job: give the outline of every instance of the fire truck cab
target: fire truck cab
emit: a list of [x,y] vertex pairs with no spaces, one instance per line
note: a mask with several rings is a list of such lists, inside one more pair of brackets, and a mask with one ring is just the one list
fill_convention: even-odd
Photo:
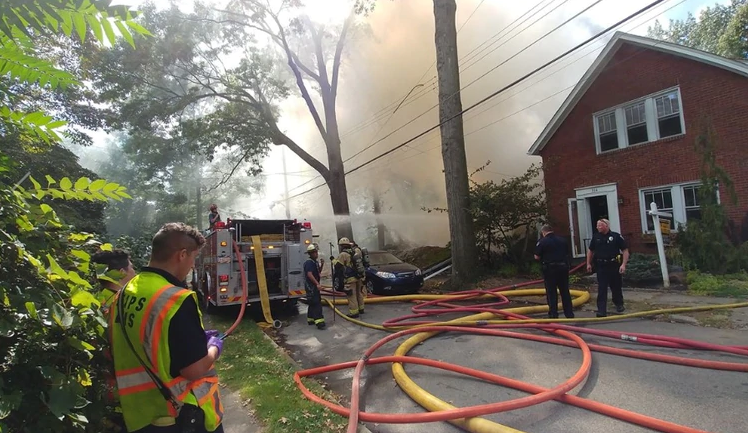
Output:
[[[256,245],[260,250],[264,271],[260,276],[264,278],[267,287],[268,299],[272,301],[295,304],[298,298],[306,296],[304,284],[303,265],[307,258],[306,249],[313,241],[311,222],[292,220],[248,220],[230,220],[225,223],[219,222],[206,237],[206,244],[197,257],[192,276],[192,288],[197,292],[203,307],[208,311],[217,307],[241,304],[243,291],[239,263],[242,261],[247,280],[248,290],[247,304],[255,303],[261,301],[257,268],[255,259]],[[234,241],[241,254],[235,254]],[[259,244],[252,242],[259,236]]]

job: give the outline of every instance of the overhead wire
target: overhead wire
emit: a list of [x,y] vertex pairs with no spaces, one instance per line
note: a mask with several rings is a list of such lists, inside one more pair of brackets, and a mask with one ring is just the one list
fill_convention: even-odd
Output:
[[[388,150],[345,172],[345,175],[351,174],[404,147],[412,142],[437,129],[443,124],[448,122],[472,110],[498,95],[522,82],[528,78],[543,70],[552,64],[574,52],[605,34],[662,3],[667,0],[656,0],[599,32],[591,37],[549,61],[538,67],[509,84],[492,93],[453,116],[433,126],[398,145]],[[323,183],[289,197],[287,199],[293,199],[320,188],[327,184]],[[311,183],[314,179],[302,184],[305,185]],[[684,2],[686,0],[681,0],[681,2],[672,7],[674,7]]]

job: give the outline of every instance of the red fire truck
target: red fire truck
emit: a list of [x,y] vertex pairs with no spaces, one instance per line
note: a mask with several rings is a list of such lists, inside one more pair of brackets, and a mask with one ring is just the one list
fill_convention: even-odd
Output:
[[[298,299],[305,296],[303,264],[307,258],[306,249],[313,241],[311,222],[292,220],[248,220],[230,220],[225,223],[217,223],[215,229],[206,236],[206,245],[196,259],[192,277],[192,288],[197,292],[203,307],[208,311],[220,307],[241,304],[243,290],[239,262],[242,261],[248,284],[248,304],[260,302],[261,296],[259,283],[263,277],[267,288],[268,299],[272,302],[295,306]],[[258,279],[257,265],[255,259],[258,249],[264,268]],[[241,253],[237,256],[232,242],[236,242]]]

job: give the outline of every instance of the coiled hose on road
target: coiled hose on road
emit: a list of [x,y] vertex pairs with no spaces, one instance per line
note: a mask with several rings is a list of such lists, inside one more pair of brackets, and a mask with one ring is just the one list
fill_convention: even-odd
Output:
[[[394,333],[380,340],[367,350],[360,360],[298,371],[293,378],[306,397],[349,419],[348,433],[356,433],[359,421],[383,423],[415,423],[447,421],[470,432],[481,433],[523,433],[518,430],[488,420],[479,416],[522,408],[554,400],[582,408],[658,431],[672,433],[707,433],[700,430],[658,419],[587,399],[565,394],[587,379],[591,366],[591,351],[700,368],[748,372],[748,364],[706,360],[645,352],[586,343],[576,332],[661,347],[717,351],[742,356],[748,356],[748,346],[724,346],[674,337],[583,328],[564,324],[606,322],[654,315],[748,307],[748,302],[711,306],[664,309],[600,318],[576,319],[547,319],[531,318],[526,315],[549,311],[546,305],[500,309],[509,305],[509,298],[528,296],[545,296],[545,289],[523,288],[543,284],[541,280],[486,290],[473,290],[442,295],[411,295],[367,298],[367,303],[404,302],[418,302],[411,315],[389,320],[380,325],[350,318],[335,307],[347,301],[323,299],[342,318],[361,326]],[[576,374],[563,383],[550,389],[470,368],[407,355],[415,346],[442,332],[454,332],[522,339],[579,348],[583,356],[582,364]],[[523,391],[534,395],[513,400],[476,406],[457,408],[427,392],[408,377],[403,367],[405,363],[418,364],[463,374],[489,382]],[[391,362],[394,379],[406,394],[429,412],[405,414],[368,413],[360,411],[360,378],[365,366]],[[350,408],[331,403],[312,393],[302,382],[300,378],[354,368]],[[393,356],[371,357],[385,343],[405,336],[411,336],[397,348]],[[412,321],[441,313],[478,313],[445,322],[424,320]],[[572,290],[573,304],[578,308],[591,298],[587,291]],[[554,336],[545,336],[504,330],[505,329],[539,329]],[[485,300],[485,304],[462,306],[453,302]]]

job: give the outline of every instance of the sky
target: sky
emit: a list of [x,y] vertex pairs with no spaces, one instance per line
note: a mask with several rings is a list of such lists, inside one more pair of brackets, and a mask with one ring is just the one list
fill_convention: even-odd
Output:
[[[346,170],[356,166],[438,123],[436,73],[434,68],[433,5],[431,0],[380,1],[368,21],[372,32],[370,37],[351,41],[341,71],[338,105],[343,157],[347,159],[366,147],[372,146],[346,163]],[[459,0],[457,13],[458,53],[461,59],[462,105],[467,107],[649,3],[643,0],[605,0],[537,44],[537,39],[591,4],[592,0],[529,0],[525,2],[498,0]],[[540,74],[489,101],[465,116],[466,149],[470,171],[492,161],[477,179],[499,181],[507,177],[522,174],[531,163],[540,163],[540,158],[527,156],[526,152],[576,83],[607,42],[607,37],[594,42]],[[353,212],[357,207],[367,214],[366,202],[351,195],[373,188],[383,194],[391,225],[405,231],[419,243],[443,244],[448,240],[445,215],[424,214],[419,207],[446,206],[438,130],[347,177]],[[262,167],[269,174],[264,196],[240,198],[238,206],[256,218],[279,217],[285,213],[283,204],[270,210],[270,204],[284,197],[282,150],[275,146]],[[292,98],[282,104],[281,128],[310,153],[326,162],[323,143],[301,98]],[[644,35],[657,18],[664,26],[671,19],[681,19],[690,12],[697,16],[701,9],[716,2],[701,0],[667,0],[662,4],[621,27],[622,31]],[[322,187],[291,201],[293,217],[322,220],[328,231],[333,227],[328,188]],[[286,173],[291,196],[322,183],[313,170],[291,152],[286,151]],[[306,5],[313,19],[323,22],[343,21],[346,0],[306,0]],[[511,23],[537,4],[536,15],[523,23]],[[393,108],[416,85],[409,97],[397,111],[392,113]],[[107,136],[98,133],[96,146],[102,146]],[[409,186],[416,186],[410,194],[400,193]],[[426,217],[430,223],[413,224]],[[119,1],[137,6],[138,1]]]

